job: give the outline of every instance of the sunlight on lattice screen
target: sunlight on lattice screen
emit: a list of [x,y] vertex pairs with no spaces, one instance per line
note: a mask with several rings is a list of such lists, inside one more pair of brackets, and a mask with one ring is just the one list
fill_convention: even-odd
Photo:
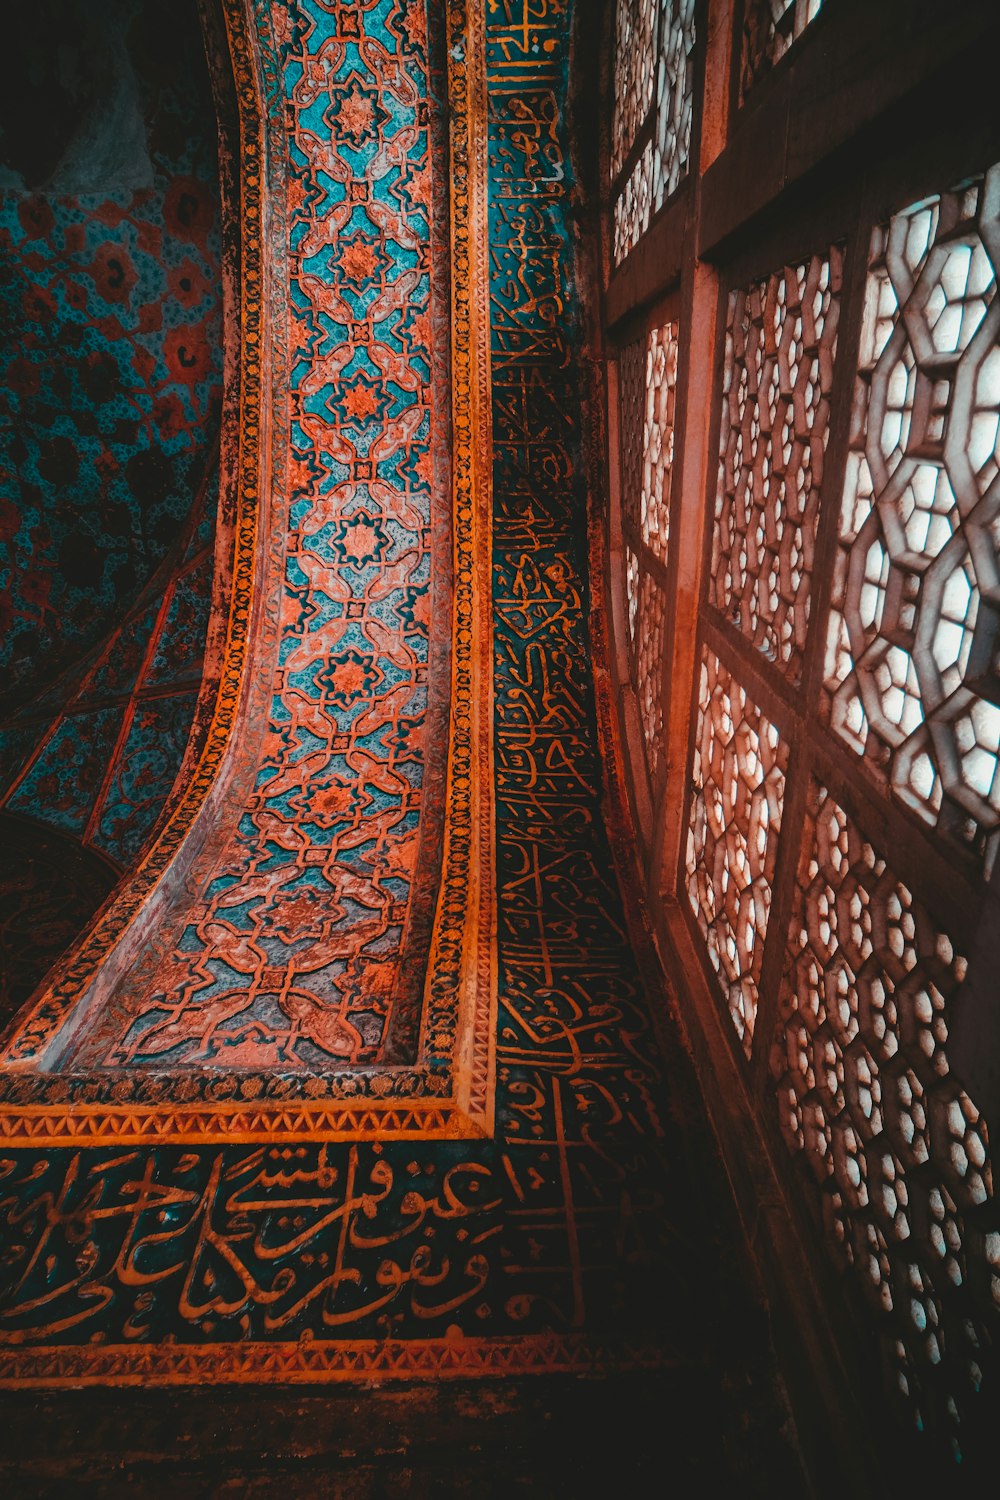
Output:
[[639,567],[638,558],[631,548],[626,547],[625,585],[626,589],[626,599],[630,638],[634,644],[635,639],[639,596]]
[[688,168],[692,128],[694,75],[693,56],[696,37],[695,22],[696,0],[661,0],[661,22],[657,79],[657,112],[653,174],[654,211],[660,208],[677,187]]
[[638,242],[649,226],[651,212],[653,165],[653,142],[648,141],[643,151],[614,206],[613,222],[614,234],[614,258],[616,265],[621,263]]
[[621,170],[653,101],[655,70],[655,52],[654,31],[656,19],[656,0],[618,0],[616,11],[616,31],[613,122],[612,128],[611,179],[615,178]]
[[645,384],[645,412],[643,430],[643,465],[641,499],[641,539],[662,562],[666,562],[669,527],[670,478],[674,451],[674,419],[678,350],[678,328],[676,322],[667,322],[663,327],[652,329],[647,338]]
[[743,688],[711,652],[705,651],[702,662],[695,748],[692,770],[693,796],[686,860],[688,894],[712,963],[720,977],[733,1022],[748,1057],[751,1050],[778,835],[783,807],[787,750],[776,729],[749,700]]
[[1000,838],[1000,470],[1000,302],[996,297],[996,265],[1000,250],[1000,166],[979,180],[899,213],[873,235],[852,433],[841,513],[840,541],[827,646],[826,674],[835,730],[913,810],[952,839],[972,847],[991,868]]
[[623,347],[619,357],[619,441],[621,457],[623,527],[625,534],[625,580],[630,636],[634,646],[633,672],[649,772],[655,779],[661,755],[663,721],[662,668],[666,600],[663,574],[650,561],[650,557],[665,563],[668,534],[669,497],[674,435],[673,422],[677,356],[677,324],[670,322]]
[[794,682],[799,679],[808,628],[812,566],[830,412],[829,402],[836,352],[842,260],[841,248],[835,245],[828,254],[785,269],[730,295],[726,342],[726,361],[710,597],[713,604]]
[[949,1015],[967,968],[947,933],[890,869],[828,789],[812,783],[776,1030],[770,1058],[782,1134],[810,1170],[828,1238],[841,1262],[853,1267],[875,1309],[893,1316],[883,1327],[890,1361],[897,1369],[902,1393],[919,1408],[921,1371],[940,1364],[945,1352],[958,1383],[950,1399],[954,1418],[979,1382],[984,1325],[1000,1307],[1000,1283],[983,1255],[979,1233],[968,1234],[965,1220],[993,1195],[985,1121],[950,1072],[947,1054]]
[[759,77],[777,63],[820,11],[823,0],[746,0],[741,78],[741,92],[745,95]]

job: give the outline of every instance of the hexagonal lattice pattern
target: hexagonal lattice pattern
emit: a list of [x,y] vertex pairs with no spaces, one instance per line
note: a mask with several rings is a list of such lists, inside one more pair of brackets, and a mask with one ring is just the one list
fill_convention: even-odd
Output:
[[661,12],[657,93],[657,117],[655,137],[653,178],[654,190],[654,210],[659,209],[677,187],[688,169],[693,111],[693,54],[696,36],[695,21],[696,0],[661,0]]
[[619,358],[619,432],[622,484],[622,515],[625,540],[625,577],[634,682],[643,730],[648,771],[655,778],[661,758],[663,721],[662,670],[666,602],[663,571],[669,534],[669,501],[674,438],[674,412],[678,342],[677,322],[668,322],[622,348]]
[[838,247],[730,295],[728,315],[723,413],[710,590],[711,602],[794,682],[799,678],[809,619],[811,576],[825,452],[829,430],[829,401],[836,351],[842,252]]
[[850,452],[846,474],[826,662],[834,728],[865,760],[876,776],[924,819],[992,863],[1000,835],[1000,466],[997,461],[1000,405],[1000,303],[995,294],[1000,245],[1000,166],[979,180],[899,213],[873,234]]
[[613,218],[614,261],[616,265],[621,263],[638,242],[649,226],[652,205],[653,141],[648,141],[615,203]]
[[950,1072],[947,1051],[949,1013],[966,970],[947,933],[895,874],[827,789],[812,783],[771,1062],[781,1132],[792,1151],[802,1157],[817,1185],[822,1218],[841,1261],[854,1267],[874,1307],[892,1316],[885,1324],[888,1349],[902,1393],[915,1402],[921,1373],[949,1356],[958,1395],[979,1378],[975,1350],[977,1321],[1000,1307],[1000,1280],[993,1278],[992,1296],[978,1237],[967,1232],[966,1218],[992,1195],[986,1126],[974,1104]]
[[665,594],[649,574],[643,572],[641,579],[635,643],[636,671],[636,688],[646,747],[647,762],[651,777],[655,777],[658,770],[661,753],[663,722],[662,680],[665,613]]
[[783,807],[787,750],[775,727],[756,708],[725,666],[706,648],[702,661],[696,738],[692,771],[693,795],[686,861],[688,894],[712,962],[722,981],[730,1014],[748,1056],[751,1050],[778,835]]
[[662,562],[666,562],[669,527],[670,480],[674,453],[674,417],[676,390],[678,347],[678,327],[676,322],[667,322],[660,328],[651,329],[647,339],[646,354],[645,406],[643,430],[643,465],[640,507],[642,540]]
[[786,52],[820,11],[823,0],[746,0],[745,11],[741,79],[741,94],[745,95],[757,78],[770,69]]
[[657,0],[617,0],[612,143],[610,168],[612,180],[620,173],[653,101],[655,69],[655,32]]

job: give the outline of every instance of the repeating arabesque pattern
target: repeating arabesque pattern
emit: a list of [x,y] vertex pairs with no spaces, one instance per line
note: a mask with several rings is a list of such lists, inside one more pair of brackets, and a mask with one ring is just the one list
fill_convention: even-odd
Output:
[[423,7],[390,6],[383,26],[363,35],[345,8],[331,21],[322,13],[292,12],[283,70],[290,111],[293,378],[290,510],[273,699],[254,789],[176,948],[134,1003],[124,1031],[85,1048],[98,1064],[315,1069],[376,1059],[388,1040],[420,835],[427,724],[432,546],[432,367],[429,264],[431,190]]
[[[579,317],[569,217],[574,189],[564,122],[571,10],[564,0],[538,0],[526,31],[519,4],[494,6],[486,24],[489,95],[495,457],[494,592],[500,995],[496,1136],[492,1139],[176,1148],[7,1152],[0,1167],[0,1222],[8,1248],[0,1307],[0,1370],[12,1379],[39,1369],[62,1375],[186,1369],[223,1379],[267,1367],[286,1376],[593,1367],[595,1360],[646,1358],[667,1329],[702,1352],[714,1333],[698,1313],[720,1268],[692,1180],[707,1167],[680,1138],[659,1066],[604,831],[587,619],[582,397],[572,358]],[[377,0],[364,7],[309,0],[283,45],[284,79],[294,101],[303,78],[322,79],[325,100],[332,72],[311,62],[352,26],[361,55],[391,76],[423,15],[423,5]],[[455,3],[448,44],[465,50],[464,7]],[[678,1048],[674,1091],[688,1077]],[[303,462],[326,464],[302,445]]]

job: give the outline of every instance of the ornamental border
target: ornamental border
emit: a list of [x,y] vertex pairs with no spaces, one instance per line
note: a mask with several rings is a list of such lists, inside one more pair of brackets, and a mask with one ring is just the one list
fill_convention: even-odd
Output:
[[669,1353],[654,1345],[597,1343],[580,1336],[549,1333],[519,1337],[330,1341],[312,1339],[276,1344],[267,1343],[68,1345],[34,1349],[0,1350],[0,1389],[92,1385],[172,1385],[258,1383],[264,1380],[292,1384],[456,1378],[566,1373],[592,1376],[639,1369],[662,1370],[674,1364]]

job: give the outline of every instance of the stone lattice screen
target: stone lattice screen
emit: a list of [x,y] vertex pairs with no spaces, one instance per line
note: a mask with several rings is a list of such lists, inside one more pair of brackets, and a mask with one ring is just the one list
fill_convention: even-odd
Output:
[[836,576],[825,660],[834,732],[863,758],[877,779],[946,839],[969,847],[991,867],[1000,835],[1000,469],[998,462],[998,412],[1000,408],[1000,301],[996,296],[996,263],[1000,249],[1000,171],[898,214],[872,236],[851,439],[842,494]]
[[688,171],[693,114],[694,66],[697,0],[617,0],[615,15],[614,107],[609,164],[611,181],[613,261],[620,265],[647,231],[653,218],[680,185]]
[[745,0],[740,79],[740,97],[745,97],[756,81],[779,61],[819,13],[824,0]]
[[646,776],[655,787],[663,752],[663,663],[665,644],[670,489],[674,452],[674,428],[677,379],[678,324],[668,319],[654,325],[622,349],[619,367],[620,396],[621,508],[625,555],[625,579],[631,683],[636,696],[643,738],[638,774]]
[[[663,791],[674,589],[670,529],[690,509],[673,457],[683,321],[655,323],[619,349],[617,435],[631,672],[654,811],[654,831],[683,816],[676,886],[747,1080],[832,1260],[858,1286],[877,1320],[889,1379],[919,1428],[931,1422],[961,1456],[964,1418],[1000,1325],[1000,1224],[991,1167],[971,991],[986,888],[1000,842],[1000,391],[1000,168],[992,168],[811,246],[809,252],[724,280],[703,579],[683,810],[667,803]],[[821,7],[799,1],[746,8],[740,70],[743,91],[790,46]],[[634,181],[655,214],[655,146],[640,134],[625,162],[613,213],[620,259],[641,235]]]

